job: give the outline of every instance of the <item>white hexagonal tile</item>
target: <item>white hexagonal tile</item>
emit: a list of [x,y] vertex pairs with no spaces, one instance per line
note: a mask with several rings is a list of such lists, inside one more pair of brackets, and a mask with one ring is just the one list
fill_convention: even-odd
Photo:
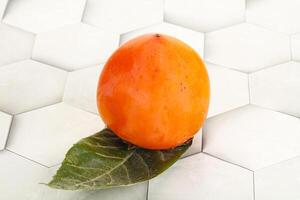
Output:
[[51,104],[61,101],[64,89],[65,82],[67,73],[65,71],[31,60],[28,60],[4,66],[0,68],[0,93],[1,97],[0,106],[0,110],[2,110],[12,114],[15,114]]
[[113,51],[118,47],[119,39],[119,35],[111,32],[106,32],[100,29],[85,24],[79,23],[81,24],[72,25],[50,31],[44,33],[38,34],[35,42],[33,53],[33,58],[42,61],[46,63],[51,64],[58,66],[67,70],[73,70],[90,66],[105,62]]
[[212,117],[213,116],[233,109],[247,104],[249,103],[248,78],[247,75],[241,72],[235,71],[219,66],[210,63],[206,63],[210,81],[211,96],[209,108],[208,117]]
[[203,57],[204,41],[204,37],[203,33],[198,32],[184,28],[174,25],[167,23],[162,23],[160,24],[151,26],[137,30],[121,35],[121,44],[122,44],[131,39],[140,35],[148,33],[160,33],[169,35],[179,39],[191,46],[193,48],[199,53],[201,57]]
[[298,157],[266,168],[259,170],[255,172],[255,192],[256,200],[267,200],[265,199],[280,200],[284,199],[287,200],[293,200],[300,199],[300,175],[299,171],[300,167],[300,158]]
[[65,154],[68,149],[81,138],[91,135],[105,127],[99,116],[92,114],[86,112],[63,103],[61,103],[18,115],[15,116],[12,125],[9,139],[7,145],[7,149],[29,158],[33,160],[48,166],[52,166],[59,163],[63,160]]
[[101,28],[105,30],[111,30],[120,33],[126,32],[153,24],[158,23],[163,21],[163,0],[129,0],[125,1],[113,0],[88,0],[85,14],[83,18],[84,22]]
[[203,151],[223,159],[254,170],[300,155],[300,148],[299,144],[300,140],[300,120],[297,118],[273,111],[249,105],[212,118],[208,119],[203,129],[204,136],[203,137]]
[[286,35],[270,31],[247,23],[241,24],[220,30],[208,33],[205,39],[205,59],[210,62],[239,70],[245,72],[252,72],[262,68],[290,60],[290,52],[289,37]]
[[250,80],[251,103],[289,114],[294,115],[300,117],[300,63],[292,62],[288,62],[290,63],[283,64],[250,74]]
[[0,3],[0,20],[1,20],[5,11],[7,4],[8,0],[1,0]]
[[201,152],[202,150],[202,130],[201,128],[195,136],[194,136],[192,145],[182,156],[182,158],[196,154]]
[[63,96],[63,101],[76,107],[80,108],[84,110],[98,114],[96,94],[100,73],[102,70],[103,66],[101,63],[101,65],[71,72],[69,73],[65,89],[64,98]]
[[36,33],[42,32],[59,27],[70,24],[74,24],[80,22],[81,20],[86,1],[86,0],[29,0],[21,0],[23,1],[15,0],[10,0],[5,17],[4,18],[4,22],[11,25],[16,26],[28,31]]
[[300,27],[299,20],[300,16],[299,9],[300,5],[300,1],[296,0],[289,0],[285,1],[279,0],[265,0],[261,1],[257,0],[247,0],[247,21],[253,23],[261,25],[274,30],[275,31],[290,33],[300,32]]
[[292,58],[295,60],[300,61],[300,33],[298,34],[292,35],[291,38],[291,44],[292,54]]
[[9,133],[10,125],[12,120],[12,116],[9,115],[0,111],[0,150],[3,150],[5,147],[7,138]]
[[188,200],[202,199],[217,200],[221,199],[240,200],[253,200],[253,177],[252,172],[200,153],[196,155],[180,160],[168,170],[156,178],[150,181],[148,200],[181,200],[183,199]]
[[[98,190],[93,190],[87,191],[89,190],[75,191],[53,190],[54,189],[44,188],[43,194],[39,196],[43,200],[100,200],[98,199],[105,200],[146,200],[147,190],[147,182],[143,182],[145,183],[142,183],[126,187],[114,188],[110,189]],[[50,173],[49,180],[51,179],[51,175],[52,177],[55,173],[58,167],[52,167],[54,168],[50,168]]]
[[186,1],[178,0],[165,0],[165,17],[166,21],[196,30],[205,32],[209,31],[241,22],[244,20],[245,12],[245,0],[228,0],[224,1],[214,0],[184,0]]
[[27,59],[31,57],[32,48],[34,39],[34,35],[12,27],[4,24],[0,24],[0,67],[3,65],[22,60]]
[[45,186],[40,184],[45,181],[48,174],[48,169],[42,166],[23,158],[12,153],[7,151],[0,151],[0,164],[1,168],[0,172],[1,182],[0,187],[1,199],[6,200],[14,200],[18,199],[27,200],[40,200],[40,194]]

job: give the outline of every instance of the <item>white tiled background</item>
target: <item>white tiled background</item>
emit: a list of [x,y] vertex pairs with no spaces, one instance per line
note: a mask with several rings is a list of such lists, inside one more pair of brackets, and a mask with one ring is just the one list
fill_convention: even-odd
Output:
[[[192,200],[300,200],[300,17],[300,0],[294,0],[40,0],[0,0],[0,196],[0,200]],[[112,52],[121,44],[138,35],[149,32],[159,32],[175,36],[193,47],[205,60],[211,81],[211,102],[208,119],[205,125],[196,137],[192,147],[181,160],[163,174],[149,182],[128,187],[96,191],[60,191],[49,189],[40,183],[49,181],[62,160],[67,149],[79,139],[101,130],[104,126],[97,113],[95,94],[98,78],[104,63]]]

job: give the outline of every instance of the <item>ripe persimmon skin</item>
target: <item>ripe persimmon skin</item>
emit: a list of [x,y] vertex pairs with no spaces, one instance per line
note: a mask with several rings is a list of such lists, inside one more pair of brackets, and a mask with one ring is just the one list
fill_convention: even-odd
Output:
[[209,78],[203,62],[196,52],[186,44],[170,36],[159,34],[148,34],[136,38],[126,43],[113,53],[105,65],[99,80],[97,95],[97,100],[99,112],[106,125],[110,128],[122,139],[143,148],[150,149],[169,149],[180,145],[195,135],[202,126],[205,120],[208,111],[209,101]]

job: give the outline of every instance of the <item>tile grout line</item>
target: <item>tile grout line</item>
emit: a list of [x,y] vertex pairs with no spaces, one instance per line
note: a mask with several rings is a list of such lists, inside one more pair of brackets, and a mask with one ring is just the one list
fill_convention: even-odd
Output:
[[16,155],[20,157],[22,157],[22,158],[34,163],[44,167],[46,168],[50,168],[49,167],[36,161],[22,155],[8,149],[4,149],[7,151]]
[[288,158],[284,160],[278,161],[280,162],[273,163],[269,165],[256,169],[255,171],[258,171],[263,170],[270,167],[274,167],[273,166],[282,164],[286,162],[288,162],[295,159],[300,159],[300,155],[295,156],[290,158]]
[[70,75],[71,72],[67,72],[67,73],[64,86],[63,91],[61,98],[61,102],[64,102],[65,94],[65,93],[67,86]]
[[[233,68],[220,64],[204,59],[205,64],[210,64],[218,66],[226,69],[229,70],[245,74],[249,74],[256,73],[261,71],[266,70],[270,68],[276,67],[276,66],[288,63],[292,61],[294,62],[298,62],[293,60],[291,60],[291,59],[276,63],[277,64],[268,65],[270,66],[265,66],[257,70],[253,71],[243,71]],[[298,63],[299,62],[300,62],[299,60]]]
[[45,108],[51,106],[55,105],[56,104],[63,103],[60,101],[56,101],[58,102],[51,103],[46,105],[40,106],[36,108],[29,110],[28,110],[14,114],[12,115],[14,116],[30,112]]
[[272,33],[288,36],[289,34],[288,33],[274,30],[271,28],[266,27],[262,25],[252,22],[248,22],[250,21],[246,22],[246,23],[257,27],[261,29],[263,29],[269,32],[274,32]]
[[[218,66],[226,69],[229,70],[245,74],[247,74],[250,72],[243,71],[233,68],[220,64],[214,63],[216,62],[212,62],[208,60],[207,60],[204,58],[203,60],[205,64],[210,64]],[[205,43],[204,46],[206,46]],[[204,51],[205,52],[205,48]],[[205,55],[205,53],[203,54]]]
[[295,63],[300,64],[300,61],[298,60],[292,60],[291,62]]
[[35,45],[37,38],[37,34],[34,34],[34,39],[33,40],[31,52],[30,58],[32,61],[33,59],[34,61],[33,56]]
[[248,103],[251,104],[251,95],[250,82],[250,74],[247,74],[248,88]]
[[3,23],[5,15],[6,15],[8,8],[8,7],[10,3],[10,2],[11,1],[7,0],[4,10],[2,14],[2,16],[0,16],[0,23]]
[[298,118],[299,120],[300,116],[298,116],[290,114],[276,110],[266,107],[253,103],[251,103],[249,104],[260,108],[266,110],[271,111],[285,115],[290,117],[297,118]]
[[58,104],[62,103],[67,105],[73,108],[74,109],[78,109],[84,112],[86,112],[90,114],[92,114],[96,116],[100,116],[98,114],[87,110],[82,109],[71,104],[64,102],[60,100],[60,101],[55,102],[47,105],[42,106],[29,110],[15,114],[14,114],[10,116],[14,116],[30,112],[45,108],[56,105],[57,104]]
[[122,40],[121,35],[120,33],[119,36],[118,46],[119,48],[122,44],[121,45]]
[[21,62],[32,59],[29,57],[27,58],[20,59],[13,61],[11,61],[2,65],[0,65],[0,68],[4,67],[17,63]]
[[196,152],[183,157],[178,158],[181,160],[183,160],[187,158],[192,157],[199,154],[203,153],[205,152],[200,151],[202,152]]
[[257,199],[256,198],[255,187],[255,173],[253,170],[253,200]]
[[266,109],[274,111],[282,114],[290,116],[290,117],[294,117],[300,119],[300,116],[290,114],[280,111],[267,108]]
[[86,12],[87,6],[89,0],[86,0],[84,6],[84,8],[83,8],[81,17],[80,22],[83,23],[84,23],[83,20]]
[[242,21],[237,22],[222,26],[218,28],[215,28],[211,30],[207,31],[201,31],[194,29],[192,29],[182,25],[177,25],[180,26],[185,27],[185,28],[196,31],[202,33],[207,33],[207,34],[221,30],[236,26],[246,23],[244,20],[240,20]]
[[133,30],[131,30],[124,32],[118,33],[120,37],[121,40],[123,36],[124,35],[129,34],[135,31],[140,31],[146,28],[148,28],[159,25],[165,23],[172,24],[170,25],[178,26],[178,25],[170,23],[171,22],[159,21],[160,22],[156,22],[140,27]]
[[[87,69],[92,68],[96,66],[104,65],[106,64],[106,60],[105,62],[97,63],[76,69],[71,69],[73,70],[63,68],[63,67],[56,65],[45,62],[35,58],[31,57],[32,58],[28,58],[31,60],[41,63],[45,65],[47,65],[53,68],[64,71],[65,72],[75,72]],[[20,61],[28,60],[28,59],[24,59]],[[12,62],[11,64],[15,63],[16,62]]]
[[3,20],[1,20],[1,23],[6,25],[7,26],[8,26],[13,29],[15,29],[22,32],[28,33],[34,35],[38,34],[37,33],[24,29],[21,27],[17,27],[19,26],[12,25],[8,23]]
[[166,22],[166,8],[165,10],[166,6],[166,0],[162,0],[163,4],[163,17],[162,21],[163,23]]
[[250,74],[259,72],[265,70],[275,67],[279,65],[285,64],[291,62],[290,58],[289,60],[287,60],[274,64],[268,66],[264,66],[264,67],[257,70],[249,73]]
[[98,116],[96,117],[100,117],[99,113],[98,112],[96,113],[82,108],[78,107],[77,106],[67,102],[62,101],[59,103],[62,103],[73,108],[73,109],[77,109],[90,114],[93,115]]
[[105,62],[97,63],[92,65],[86,66],[88,67],[83,67],[78,69],[67,71],[71,73],[73,72],[76,72],[88,69],[95,67],[100,67],[98,66],[103,65],[103,68],[106,63],[106,60]]
[[[217,31],[228,28],[242,24],[246,23],[248,22],[244,22],[246,21],[244,20],[237,22],[227,25],[219,27],[220,28],[215,28],[211,30],[206,31],[202,30],[198,30],[198,29],[187,26],[182,24],[176,23],[172,21],[166,20],[164,17],[163,23],[166,23],[181,27],[182,28],[187,29],[191,31],[197,32],[198,33],[207,34]],[[136,29],[132,31],[138,30],[140,29]],[[127,31],[125,34],[128,33]],[[160,21],[159,23],[161,23]],[[151,26],[150,24],[149,26]],[[148,27],[147,25],[146,27]],[[145,28],[144,26],[143,28]],[[129,32],[131,32],[130,30]]]
[[63,163],[61,161],[60,163],[49,166],[48,168],[51,168],[59,166]]
[[293,61],[293,51],[292,48],[293,50],[292,45],[292,35],[289,35],[289,42],[290,56],[290,61]]
[[70,72],[71,70],[64,69],[64,68],[53,64],[47,63],[38,59],[31,57],[30,59],[37,62],[41,63],[45,65],[47,65],[53,68],[67,72]]
[[[203,131],[205,124],[204,124],[201,129],[202,129],[201,134],[201,151],[199,152],[203,152],[204,146],[203,148],[204,144],[204,136],[203,138],[204,134],[203,135],[204,132]],[[206,120],[208,119],[207,117]]]
[[245,8],[244,13],[244,22],[247,23],[247,12],[248,4],[248,0],[245,0],[245,6],[244,10]]
[[241,109],[241,108],[249,106],[251,104],[244,104],[242,105],[241,105],[237,107],[233,108],[229,110],[227,110],[221,113],[208,117],[207,120],[211,120],[209,119],[217,117],[220,115],[221,115],[234,111]]
[[235,166],[239,167],[251,172],[255,172],[254,171],[248,168],[238,164],[234,163],[218,157],[213,155],[206,152],[201,152],[206,155],[222,161]]
[[149,200],[149,189],[150,181],[148,179],[147,183],[147,187],[146,196],[146,200]]
[[14,117],[13,115],[9,115],[11,116],[11,120],[10,125],[8,131],[8,132],[5,143],[4,148],[5,150],[6,148],[9,140],[10,132],[11,132],[13,123]]
[[207,34],[203,32],[202,35],[203,33],[203,48],[202,46],[203,50],[203,54],[202,57],[202,59],[200,54],[200,58],[201,58],[205,65],[206,66],[205,60],[206,56],[206,44]]
[[12,116],[14,115],[6,111],[2,110],[0,110],[0,112],[1,112],[10,116]]

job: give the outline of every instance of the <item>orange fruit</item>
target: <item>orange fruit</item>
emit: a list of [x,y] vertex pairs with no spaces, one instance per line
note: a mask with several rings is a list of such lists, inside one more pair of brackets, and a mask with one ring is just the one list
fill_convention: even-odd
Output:
[[152,149],[167,149],[175,147],[182,144],[194,136],[203,124],[207,114],[209,102],[209,78],[203,62],[197,53],[190,47],[181,41],[169,36],[160,34],[148,34],[136,38],[126,43],[114,52],[105,65],[99,80],[97,95],[97,100],[99,112],[105,124],[122,139],[143,148]]

